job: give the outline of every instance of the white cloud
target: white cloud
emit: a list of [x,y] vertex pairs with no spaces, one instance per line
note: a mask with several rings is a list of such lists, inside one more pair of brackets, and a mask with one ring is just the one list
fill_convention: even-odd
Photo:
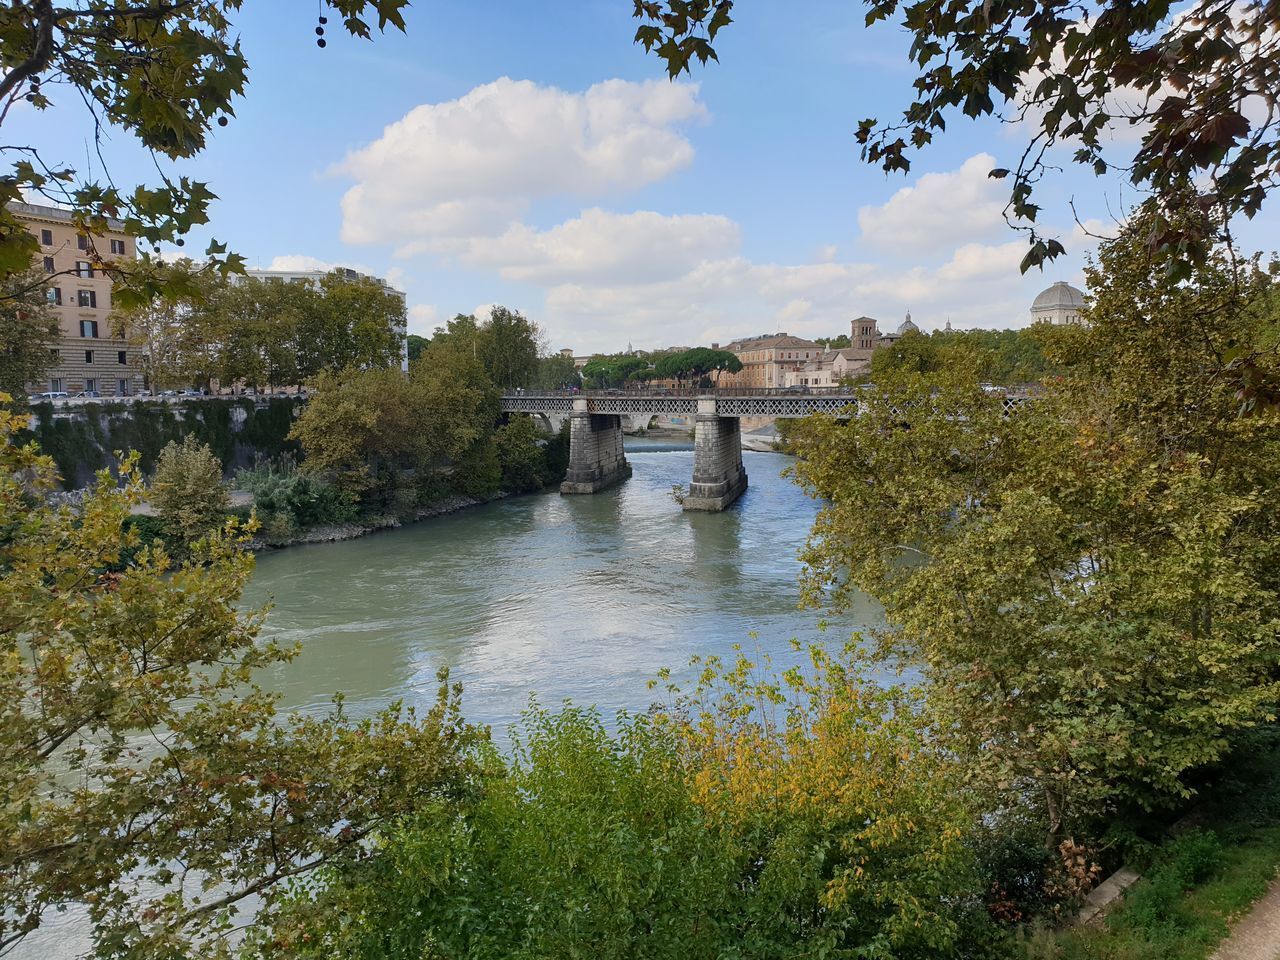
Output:
[[502,236],[472,238],[459,257],[466,265],[496,268],[504,279],[537,283],[543,285],[569,282],[626,282],[656,281],[681,276],[699,261],[736,252],[740,239],[738,225],[727,217],[714,215],[663,215],[646,210],[622,215],[595,208],[584,211],[580,216],[543,232],[523,224],[513,224]]
[[435,327],[439,325],[439,311],[435,305],[416,304],[408,308],[407,315],[407,332],[426,337],[430,337],[434,331]]
[[970,157],[957,171],[925,174],[913,185],[900,189],[883,205],[862,207],[857,214],[865,249],[898,251],[922,259],[954,248],[960,243],[976,241],[1005,229],[1002,213],[1008,193],[1002,182],[990,179],[987,173],[997,165],[993,156],[984,153]]
[[300,254],[277,255],[272,259],[266,269],[274,271],[305,272],[316,271],[329,271],[339,268],[345,268],[355,270],[362,273],[373,275],[373,271],[367,267],[348,262],[338,263],[322,260],[312,256]]
[[590,197],[641,186],[664,178],[692,161],[694,149],[676,126],[705,116],[696,85],[608,80],[577,93],[505,77],[475,88],[456,100],[419,106],[385,129],[380,139],[349,155],[337,169],[357,181],[344,195],[342,238],[349,243],[395,243],[406,256],[421,251],[448,251],[450,239],[500,235],[534,199],[563,195]]

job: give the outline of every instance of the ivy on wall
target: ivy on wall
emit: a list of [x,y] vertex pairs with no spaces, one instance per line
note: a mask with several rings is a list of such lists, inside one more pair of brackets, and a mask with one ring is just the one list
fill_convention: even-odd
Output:
[[256,458],[298,452],[298,443],[287,439],[300,400],[277,397],[258,402],[250,398],[202,398],[173,404],[163,402],[91,403],[67,411],[46,403],[33,406],[31,425],[26,435],[54,459],[66,490],[88,485],[97,470],[116,467],[115,451],[138,450],[143,470],[150,474],[161,451],[171,441],[181,442],[188,434],[209,445],[229,474],[237,467],[251,465]]

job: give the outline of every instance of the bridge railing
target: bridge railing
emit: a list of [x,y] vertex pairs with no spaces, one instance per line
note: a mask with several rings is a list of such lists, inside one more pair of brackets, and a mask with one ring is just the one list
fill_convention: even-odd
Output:
[[517,393],[506,392],[504,396],[586,397],[591,399],[610,398],[728,397],[853,396],[860,389],[870,389],[866,387],[825,386],[819,387],[808,386],[775,388],[727,387],[719,388],[659,388],[647,387],[639,388],[597,389],[523,390]]

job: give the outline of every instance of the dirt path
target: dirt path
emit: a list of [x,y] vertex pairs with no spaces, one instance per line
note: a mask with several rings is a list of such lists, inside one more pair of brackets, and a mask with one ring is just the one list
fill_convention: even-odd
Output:
[[1250,912],[1234,925],[1232,932],[1213,955],[1212,960],[1280,960],[1280,879],[1276,879],[1270,886],[1267,892],[1252,908]]

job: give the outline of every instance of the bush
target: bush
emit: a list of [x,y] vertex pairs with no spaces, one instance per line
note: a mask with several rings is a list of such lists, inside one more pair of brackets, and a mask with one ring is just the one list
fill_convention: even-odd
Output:
[[253,493],[256,509],[264,516],[279,514],[288,516],[292,525],[298,528],[308,528],[320,525],[348,522],[356,517],[357,509],[352,496],[318,475],[301,472],[291,458],[280,458],[273,460],[261,461],[251,468],[238,471],[235,482],[239,488]]
[[337,864],[324,884],[302,888],[272,929],[260,931],[267,956],[470,960],[515,957],[681,960],[839,956],[891,957],[906,960],[1003,955],[1008,939],[989,922],[973,894],[972,858],[961,839],[972,815],[955,767],[927,741],[916,704],[900,693],[865,688],[839,665],[824,660],[810,675],[791,670],[782,685],[756,684],[751,663],[724,669],[715,661],[705,664],[707,684],[671,709],[605,724],[595,711],[569,707],[553,714],[534,705],[513,732],[511,760],[490,744],[478,750],[485,788],[455,804],[428,805],[381,835],[367,857]]
[[493,496],[501,487],[502,473],[497,450],[493,437],[489,436],[476,443],[460,458],[454,464],[452,475],[452,484],[455,491],[465,496],[482,499]]
[[181,446],[171,441],[161,452],[151,487],[149,498],[162,522],[166,537],[175,544],[188,545],[210,532],[225,520],[229,502],[228,492],[222,481],[222,464],[207,446],[188,434]]

